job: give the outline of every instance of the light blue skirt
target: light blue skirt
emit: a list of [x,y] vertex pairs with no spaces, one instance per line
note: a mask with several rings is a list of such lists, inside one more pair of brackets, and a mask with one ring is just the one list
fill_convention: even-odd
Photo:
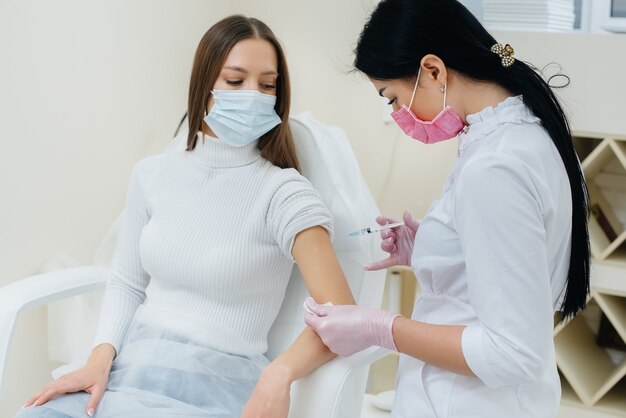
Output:
[[[239,417],[268,361],[264,356],[242,356],[225,353],[205,347],[172,331],[144,323],[136,317],[113,365],[108,386],[94,416],[100,418],[123,417],[127,418],[162,417],[213,417],[226,418]],[[82,392],[62,396],[46,403],[44,408],[27,408],[18,413],[18,418],[67,416],[84,418],[89,394]],[[54,410],[62,415],[53,415]]]

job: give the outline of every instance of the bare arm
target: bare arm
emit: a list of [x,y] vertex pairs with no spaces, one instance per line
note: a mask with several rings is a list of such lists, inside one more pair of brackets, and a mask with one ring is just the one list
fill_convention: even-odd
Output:
[[[286,417],[288,412],[290,386],[296,380],[308,374],[336,356],[323,343],[318,335],[310,327],[306,327],[291,346],[271,363],[264,371],[244,412],[242,417]],[[329,234],[324,228],[317,226],[301,231],[295,238],[292,252],[311,296],[319,303],[331,302],[335,304],[356,304],[333,249]]]
[[[335,304],[355,304],[355,301],[333,249],[329,235],[324,228],[317,226],[303,231],[296,236],[292,252],[311,296],[319,303],[331,302]],[[290,382],[301,378],[336,356],[323,343],[319,337],[310,327],[306,327],[289,349],[280,355],[271,365],[284,373]]]

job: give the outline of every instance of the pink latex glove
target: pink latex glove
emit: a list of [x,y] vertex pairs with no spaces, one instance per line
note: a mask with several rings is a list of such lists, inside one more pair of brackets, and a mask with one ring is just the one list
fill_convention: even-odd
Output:
[[348,356],[372,346],[378,346],[397,351],[393,338],[392,329],[394,320],[401,315],[356,305],[341,305],[329,306],[317,304],[310,296],[305,303],[305,323],[315,330],[327,347],[335,353],[343,357]]
[[[381,246],[382,250],[390,254],[388,258],[380,261],[373,262],[364,266],[364,270],[379,270],[399,265],[410,266],[414,243],[417,230],[419,227],[419,222],[413,218],[409,212],[405,211],[403,215],[403,220],[405,224],[388,230],[382,231],[381,234],[382,241]],[[375,221],[382,226],[397,222],[395,220],[382,216],[378,216]]]

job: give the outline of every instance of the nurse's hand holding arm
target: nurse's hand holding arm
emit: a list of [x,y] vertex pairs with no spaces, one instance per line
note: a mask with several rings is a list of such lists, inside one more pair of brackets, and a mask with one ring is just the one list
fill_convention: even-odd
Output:
[[401,315],[361,306],[349,305],[330,306],[317,304],[312,298],[307,298],[306,305],[305,322],[319,333],[322,340],[332,351],[341,356],[349,356],[371,346],[378,346],[397,351],[392,332],[393,322]]
[[403,353],[450,371],[467,376],[475,376],[464,359],[461,342],[464,326],[432,325],[402,317],[401,315],[367,307],[355,305],[323,306],[309,298],[306,303],[311,312],[305,313],[305,323],[316,331],[324,343],[334,352],[342,356],[348,356],[372,346],[378,346]]

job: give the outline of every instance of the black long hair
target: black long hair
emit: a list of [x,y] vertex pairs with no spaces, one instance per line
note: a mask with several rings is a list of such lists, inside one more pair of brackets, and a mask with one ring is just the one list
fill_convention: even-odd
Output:
[[379,3],[361,32],[355,52],[355,68],[369,77],[376,80],[408,79],[414,77],[423,57],[431,53],[442,59],[446,66],[471,79],[495,83],[516,95],[523,95],[524,102],[541,121],[559,152],[567,172],[571,189],[572,211],[571,253],[565,297],[561,309],[565,317],[573,316],[585,307],[589,292],[589,237],[587,225],[588,213],[588,191],[572,141],[568,119],[549,85],[535,69],[526,63],[516,60],[510,67],[503,67],[500,56],[490,51],[496,41],[473,15],[457,0],[384,0]]

